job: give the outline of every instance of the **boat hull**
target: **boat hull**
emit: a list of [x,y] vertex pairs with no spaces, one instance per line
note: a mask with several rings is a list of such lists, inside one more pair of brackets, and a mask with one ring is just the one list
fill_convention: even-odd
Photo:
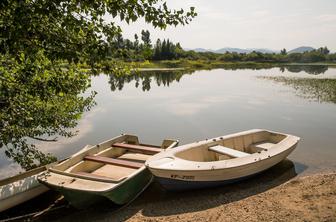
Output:
[[118,186],[110,190],[101,192],[92,192],[80,190],[72,189],[67,189],[66,187],[58,186],[53,186],[50,184],[45,184],[52,189],[57,191],[61,193],[70,204],[76,208],[80,209],[84,209],[100,202],[107,199],[118,205],[122,205],[127,203],[131,201],[143,192],[147,186],[151,183],[153,179],[152,175],[148,169],[144,168],[143,170],[133,177],[128,179],[122,183]]
[[169,178],[155,177],[155,181],[159,182],[160,185],[165,189],[169,191],[181,191],[188,190],[201,189],[206,188],[217,187],[230,184],[244,180],[248,179],[261,173],[263,172],[259,172],[254,174],[238,178],[225,180],[217,181],[188,181],[171,179]]
[[46,168],[52,165],[48,165],[32,169],[34,170],[27,171],[9,178],[4,179],[0,181],[0,212],[4,211],[10,208],[18,205],[36,197],[49,190],[47,187],[39,183],[37,177],[48,169]]
[[282,152],[268,158],[257,160],[255,162],[234,167],[212,169],[206,170],[174,170],[164,169],[166,170],[159,169],[155,169],[149,168],[155,177],[155,180],[159,182],[165,189],[173,191],[179,191],[184,190],[205,188],[218,186],[232,183],[246,179],[258,174],[266,170],[279,163],[283,160],[295,149],[297,144],[295,144]]
[[18,193],[12,196],[5,199],[0,200],[0,212],[4,211],[18,205],[34,198],[44,193],[49,190],[47,187],[41,184],[40,185],[33,187],[26,191]]

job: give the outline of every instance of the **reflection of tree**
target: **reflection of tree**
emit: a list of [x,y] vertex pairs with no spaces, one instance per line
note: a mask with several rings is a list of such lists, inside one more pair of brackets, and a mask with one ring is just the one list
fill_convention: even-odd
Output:
[[[31,169],[38,165],[47,163],[55,160],[55,158],[49,154],[45,154],[35,148],[32,143],[36,140],[49,141],[55,141],[57,135],[62,136],[69,137],[75,134],[68,129],[75,127],[79,118],[84,111],[89,110],[94,103],[93,98],[94,94],[86,98],[80,95],[89,85],[88,76],[82,73],[77,72],[75,67],[70,66],[66,70],[59,68],[59,64],[52,64],[42,55],[34,60],[23,58],[20,62],[16,61],[0,60],[0,147],[5,149],[5,154],[19,164],[25,169]],[[44,64],[40,61],[46,61]]]
[[253,70],[270,69],[278,66],[280,71],[283,72],[287,70],[290,72],[297,73],[303,71],[309,74],[315,75],[324,73],[328,70],[328,66],[326,65],[281,65],[280,67],[276,64],[272,64],[264,63],[266,64],[252,63],[243,64],[237,63],[231,63],[227,64],[218,64],[218,66],[214,65],[215,66],[210,68],[221,68],[225,70],[237,70],[246,69]]
[[[290,72],[298,73],[299,72],[303,71],[309,74],[316,75],[325,73],[328,69],[328,66],[326,65],[292,65],[290,66],[286,66],[285,68]],[[280,68],[282,72],[284,71],[284,67],[282,67]]]
[[263,78],[275,81],[275,82],[279,82],[292,87],[298,92],[299,96],[309,99],[314,99],[318,101],[319,102],[327,102],[336,103],[336,79],[327,79],[305,78],[299,78],[277,77],[271,77],[267,76],[269,77],[261,77]]
[[155,71],[135,72],[131,74],[123,76],[116,75],[112,74],[109,74],[109,80],[111,91],[122,90],[125,84],[130,83],[135,80],[135,87],[138,88],[141,83],[142,89],[142,91],[149,91],[151,88],[152,79],[158,86],[164,85],[162,86],[169,86],[172,82],[176,81],[179,82],[179,81],[183,75],[192,73],[191,71],[181,70],[177,70],[179,71],[173,70],[175,71]]

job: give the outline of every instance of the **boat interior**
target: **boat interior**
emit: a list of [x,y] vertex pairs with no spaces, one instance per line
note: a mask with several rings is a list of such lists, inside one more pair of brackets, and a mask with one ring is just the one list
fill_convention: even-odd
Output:
[[83,153],[74,156],[68,160],[50,169],[50,171],[69,176],[97,181],[118,183],[125,179],[140,169],[144,169],[144,163],[149,157],[160,152],[164,149],[177,145],[177,140],[164,140],[161,146],[152,145],[139,143],[138,137],[130,135],[126,135],[121,139],[108,141],[98,145],[94,146]]
[[188,149],[175,153],[175,156],[179,158],[192,161],[205,162],[224,160],[243,157],[248,156],[254,153],[266,151],[270,149],[283,140],[287,137],[287,135],[265,131],[259,131],[251,133],[235,136],[228,138],[222,137],[210,140],[206,143],[202,143],[198,146],[196,145]]

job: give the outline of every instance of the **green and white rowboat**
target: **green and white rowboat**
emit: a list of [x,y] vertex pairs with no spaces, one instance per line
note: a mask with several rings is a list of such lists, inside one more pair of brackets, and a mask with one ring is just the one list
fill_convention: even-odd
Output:
[[177,146],[179,140],[164,140],[161,146],[148,145],[139,143],[138,137],[133,135],[122,135],[91,147],[78,153],[67,160],[50,168],[47,172],[38,178],[41,183],[63,194],[65,198],[76,208],[84,208],[106,198],[119,205],[125,204],[137,197],[151,182],[153,177],[144,164],[148,158],[167,149]]

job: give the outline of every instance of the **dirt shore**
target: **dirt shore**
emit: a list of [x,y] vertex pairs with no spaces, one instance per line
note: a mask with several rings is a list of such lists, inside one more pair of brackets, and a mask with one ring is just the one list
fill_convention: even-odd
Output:
[[117,209],[114,208],[107,203],[88,209],[80,211],[70,208],[54,213],[38,219],[45,221],[89,221],[128,221],[132,222],[147,221],[266,221],[336,221],[336,171],[305,176],[297,176],[291,162],[284,162],[279,166],[274,168],[258,176],[245,181],[217,188],[183,192],[177,193],[165,192],[159,185],[155,183],[148,188],[141,196],[128,206]]
[[170,207],[181,207],[186,208],[196,206],[200,204],[206,205],[210,202],[221,202],[221,199],[230,198],[230,193],[227,198],[219,195],[209,200],[204,199],[197,202],[185,203],[186,205],[173,201],[168,203],[150,204],[143,205],[143,210],[138,211],[137,213],[128,219],[128,221],[222,221],[336,221],[336,173],[331,174],[317,175],[304,177],[292,180],[284,184],[265,192],[235,201],[230,202],[196,212],[187,212],[179,214],[160,216],[150,216],[145,214],[146,211],[161,211]]

